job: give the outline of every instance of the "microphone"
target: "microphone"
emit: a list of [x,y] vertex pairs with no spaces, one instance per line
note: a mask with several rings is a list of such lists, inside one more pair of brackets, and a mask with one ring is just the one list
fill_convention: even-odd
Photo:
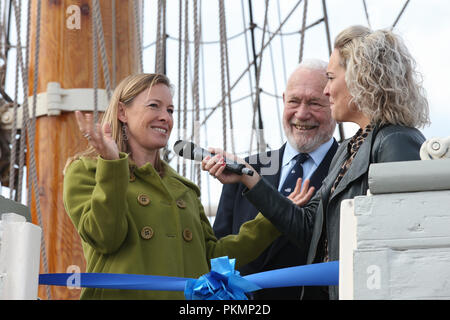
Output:
[[[186,141],[182,140],[175,141],[173,148],[174,152],[179,156],[192,160],[201,161],[208,156],[214,157],[214,154],[213,154],[191,142]],[[235,173],[239,175],[245,174],[253,177],[254,172],[246,167],[244,164],[240,164],[234,161],[231,161],[225,158],[225,164],[226,162],[225,170]]]

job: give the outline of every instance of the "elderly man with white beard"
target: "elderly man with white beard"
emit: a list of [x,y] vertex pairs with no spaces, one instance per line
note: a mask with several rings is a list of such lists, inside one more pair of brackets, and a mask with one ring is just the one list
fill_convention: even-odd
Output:
[[[256,170],[283,193],[286,197],[293,191],[297,183],[303,183],[303,188],[309,188],[312,193],[319,189],[328,172],[331,161],[337,149],[338,145],[333,136],[336,127],[336,123],[331,116],[329,98],[323,94],[328,79],[326,73],[327,63],[322,60],[306,60],[297,66],[290,76],[283,97],[284,106],[283,117],[283,128],[288,140],[280,149],[250,156],[245,159]],[[255,218],[258,212],[256,208],[241,195],[245,187],[242,183],[236,184],[224,184],[213,228],[218,239],[229,234],[237,234],[241,225],[247,221]],[[286,236],[281,236],[253,262],[246,265],[238,270],[244,275],[282,268],[306,264],[307,248],[300,248],[288,240]],[[256,300],[269,300],[328,299],[328,295],[319,287],[311,287],[305,288],[303,296],[300,297],[302,291],[297,287],[258,290],[252,297]]]

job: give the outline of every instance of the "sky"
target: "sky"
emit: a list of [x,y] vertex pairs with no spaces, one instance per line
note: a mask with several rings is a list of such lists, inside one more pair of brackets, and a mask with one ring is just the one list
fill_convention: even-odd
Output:
[[[450,64],[447,57],[450,50],[450,2],[446,0],[411,0],[394,29],[403,39],[417,63],[417,68],[421,74],[429,102],[431,125],[421,130],[427,138],[449,136],[450,111],[448,107],[449,95],[447,76],[450,72]],[[279,148],[286,139],[280,125],[283,106],[281,99],[287,77],[299,61],[300,34],[294,31],[300,30],[303,19],[303,1],[279,31],[285,35],[275,37],[263,53],[260,83],[263,93],[259,95],[266,142],[273,149]],[[216,106],[222,98],[219,41],[219,11],[217,1],[201,1],[201,31],[203,44],[200,50],[200,108],[210,108]],[[366,0],[368,19],[365,13],[363,0],[326,0],[331,43],[339,32],[351,25],[361,24],[376,29],[391,28],[406,2],[402,0]],[[230,71],[230,83],[233,84],[247,67],[253,56],[250,44],[250,31],[247,31],[247,42],[243,31],[249,24],[248,1],[228,0],[225,4],[227,30],[228,44]],[[231,141],[233,137],[235,144],[234,152],[242,156],[255,151],[255,138],[251,139],[253,114],[253,104],[249,95],[255,84],[253,69],[251,69],[252,83],[246,74],[231,92],[234,131],[230,131],[229,116],[227,127],[227,150],[232,151]],[[175,85],[175,103],[177,103],[178,86],[183,86],[178,80],[178,0],[168,0],[167,25],[167,74]],[[316,58],[328,61],[329,54],[324,24],[320,23],[305,32],[303,59]],[[222,110],[218,109],[200,129],[200,146],[223,147]],[[272,32],[276,30],[298,1],[294,0],[270,0],[266,28]],[[155,19],[144,19],[144,71],[154,72],[155,54]],[[264,24],[265,0],[253,0],[253,19],[258,26],[255,30],[255,46],[258,54],[260,50]],[[207,203],[217,203],[222,185],[204,173],[202,177],[202,202]],[[308,0],[306,26],[310,25],[323,17],[322,0]],[[155,2],[146,2],[144,17],[150,17],[156,10]],[[355,124],[344,124],[345,137],[351,137],[358,128]],[[177,118],[175,113],[175,124],[169,147],[178,139]],[[191,54],[189,77],[192,79],[193,59]],[[192,109],[193,104],[191,95],[188,108]],[[189,29],[193,30],[191,14]],[[206,113],[202,110],[200,118],[204,118]],[[189,50],[192,55],[194,49],[192,44]],[[195,180],[193,173],[187,177]],[[266,34],[265,43],[270,36]],[[171,164],[176,167],[175,159]],[[335,138],[340,137],[336,131]]]

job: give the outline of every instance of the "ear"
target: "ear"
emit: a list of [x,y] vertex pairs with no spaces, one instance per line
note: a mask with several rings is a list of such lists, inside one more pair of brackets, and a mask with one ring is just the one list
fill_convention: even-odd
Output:
[[285,94],[283,91],[283,97],[282,95],[283,100],[283,104],[285,104]]
[[121,102],[119,102],[118,107],[118,112],[117,116],[120,121],[124,123],[126,123],[127,122],[126,109],[125,105]]

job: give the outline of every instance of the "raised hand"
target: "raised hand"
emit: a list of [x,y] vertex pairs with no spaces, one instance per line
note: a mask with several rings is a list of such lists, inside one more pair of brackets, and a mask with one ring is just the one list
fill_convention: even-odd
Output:
[[299,178],[296,183],[295,189],[294,190],[287,198],[291,200],[292,202],[298,206],[302,206],[306,204],[311,198],[313,194],[315,189],[313,186],[309,187],[310,180],[309,179],[305,180],[303,187],[302,186],[302,180],[303,179]]
[[111,126],[107,123],[103,124],[103,129],[99,123],[94,124],[93,119],[93,115],[90,113],[83,113],[79,111],[75,111],[75,116],[80,130],[83,135],[88,141],[90,145],[94,148],[103,159],[108,160],[114,160],[119,159],[119,151],[118,147],[116,143],[112,137],[112,133]]

